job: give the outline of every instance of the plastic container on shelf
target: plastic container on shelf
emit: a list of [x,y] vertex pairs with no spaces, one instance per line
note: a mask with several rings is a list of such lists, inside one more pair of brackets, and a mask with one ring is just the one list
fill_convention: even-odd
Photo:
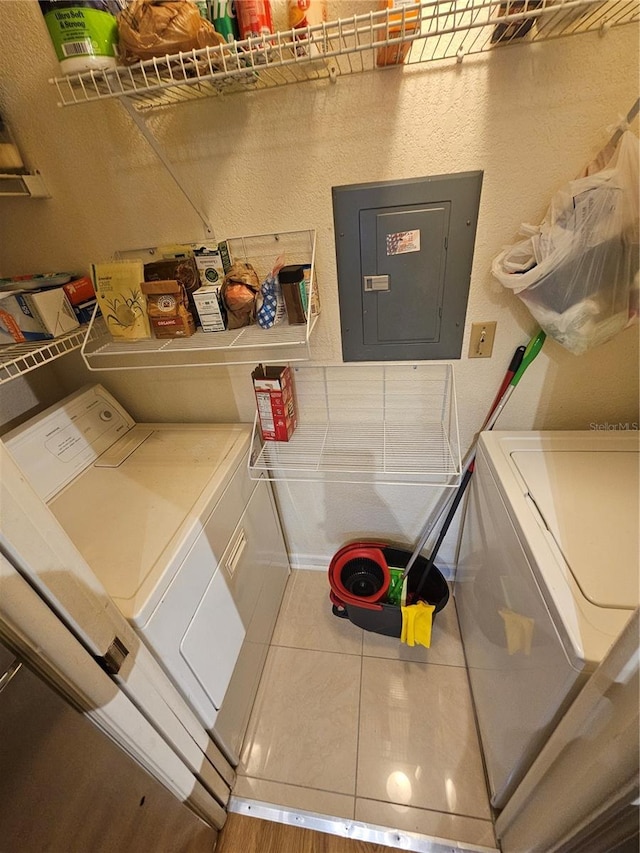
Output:
[[63,74],[70,75],[93,70],[104,70],[116,67],[117,58],[118,31],[116,13],[120,7],[117,0],[39,0],[40,7]]

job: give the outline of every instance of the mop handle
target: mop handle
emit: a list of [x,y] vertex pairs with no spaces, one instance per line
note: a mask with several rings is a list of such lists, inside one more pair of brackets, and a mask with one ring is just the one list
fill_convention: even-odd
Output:
[[[496,397],[480,431],[491,430],[527,368],[539,353],[547,336],[541,329],[536,336],[532,338],[521,356],[521,346],[516,350],[505,379],[512,373],[512,367],[519,363],[506,387],[503,381],[500,391]],[[405,579],[425,545],[432,531],[452,499],[450,492],[446,489],[441,496],[420,537],[403,573]],[[475,459],[478,434],[477,433],[462,462],[463,480]]]
[[491,414],[484,427],[485,432],[491,430],[526,370],[536,357],[540,351],[546,338],[545,332],[541,330],[529,343],[522,358],[522,362],[510,382],[500,401]]

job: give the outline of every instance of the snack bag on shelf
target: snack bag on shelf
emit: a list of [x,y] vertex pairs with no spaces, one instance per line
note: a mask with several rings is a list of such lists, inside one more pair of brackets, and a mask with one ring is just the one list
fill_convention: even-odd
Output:
[[255,323],[256,307],[256,298],[260,289],[260,283],[256,272],[251,264],[244,262],[235,262],[225,276],[221,291],[222,298],[227,311],[229,329],[235,329]]
[[116,261],[116,262],[92,264],[91,271],[99,306],[108,330],[115,339],[134,340],[150,338],[151,334],[145,299],[141,287],[144,278],[142,261]]

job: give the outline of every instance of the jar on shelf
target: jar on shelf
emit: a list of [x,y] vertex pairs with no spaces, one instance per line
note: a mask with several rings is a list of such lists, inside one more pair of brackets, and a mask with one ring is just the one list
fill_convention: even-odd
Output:
[[39,0],[40,7],[63,74],[68,75],[94,70],[104,70],[115,67],[118,41],[118,31],[116,13],[120,7],[117,0]]

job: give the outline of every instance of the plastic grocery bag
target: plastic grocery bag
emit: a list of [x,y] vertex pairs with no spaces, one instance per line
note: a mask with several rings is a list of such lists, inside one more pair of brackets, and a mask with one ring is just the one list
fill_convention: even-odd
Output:
[[612,154],[605,149],[603,157],[588,166],[582,176],[572,181],[554,195],[544,220],[539,226],[522,225],[521,232],[526,238],[503,251],[493,262],[492,271],[496,278],[520,297],[544,331],[572,352],[578,354],[607,341],[638,318],[639,274],[639,206],[638,191],[640,146],[637,137],[627,129],[621,136]]
[[225,39],[217,33],[210,22],[201,17],[198,7],[192,0],[131,0],[118,17],[119,41],[125,64],[204,47],[212,47],[225,43]]

